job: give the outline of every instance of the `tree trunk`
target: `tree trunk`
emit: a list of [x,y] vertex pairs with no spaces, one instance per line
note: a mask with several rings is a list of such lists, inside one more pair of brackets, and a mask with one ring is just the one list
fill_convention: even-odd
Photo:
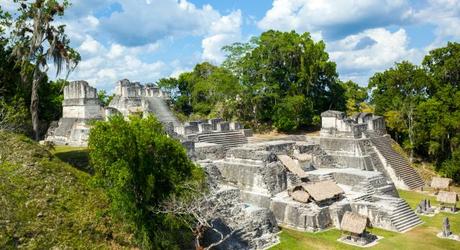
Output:
[[38,141],[40,139],[39,122],[38,110],[39,106],[39,96],[38,94],[39,86],[41,79],[41,75],[39,71],[40,70],[36,68],[34,71],[32,83],[31,99],[30,108],[32,124],[33,132],[34,139]]

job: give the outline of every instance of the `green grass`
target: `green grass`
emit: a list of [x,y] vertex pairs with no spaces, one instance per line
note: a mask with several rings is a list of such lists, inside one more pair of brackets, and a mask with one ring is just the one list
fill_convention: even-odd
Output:
[[[446,213],[440,213],[433,217],[428,217],[422,216],[423,224],[403,234],[374,228],[369,231],[384,238],[380,240],[378,244],[370,249],[428,249],[433,250],[440,249],[460,249],[460,242],[456,241],[438,238],[436,235],[441,229],[443,218],[447,216],[451,223],[451,230],[456,234],[460,234],[460,214],[453,215]],[[281,243],[270,249],[275,250],[280,250],[325,249],[362,249],[338,242],[337,239],[341,237],[341,232],[335,228],[324,232],[316,233],[309,233],[296,231],[287,229],[283,229],[280,235]],[[433,196],[420,193],[400,190],[400,196],[406,200],[413,209],[421,200],[426,198],[431,200],[432,205],[438,205]]]
[[[108,214],[109,203],[104,191],[92,185],[91,176],[87,172],[79,170],[64,162],[41,146],[24,136],[0,132],[0,196],[0,249],[15,249],[19,248],[30,249],[113,249],[130,248],[134,246],[131,241],[132,236],[128,232],[125,226],[114,222]],[[76,154],[68,153],[69,158],[73,158]],[[55,154],[64,153],[59,148]],[[70,148],[66,152],[71,152]]]
[[89,165],[89,153],[87,148],[83,147],[58,146],[55,146],[51,151],[54,155],[62,161],[67,163],[78,169],[86,172],[90,174],[93,174],[93,170]]

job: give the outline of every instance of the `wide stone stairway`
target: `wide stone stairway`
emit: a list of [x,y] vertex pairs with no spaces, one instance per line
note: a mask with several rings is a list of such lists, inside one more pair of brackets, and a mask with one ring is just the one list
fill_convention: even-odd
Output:
[[171,122],[175,125],[173,126],[178,126],[180,123],[176,117],[174,115],[168,106],[162,98],[158,97],[144,97],[148,104],[149,108],[150,111],[151,109],[159,121],[164,122]]
[[384,158],[389,166],[394,169],[395,174],[411,189],[419,189],[424,186],[424,182],[416,171],[409,164],[408,160],[395,151],[392,147],[391,139],[387,136],[380,137],[375,137],[370,139],[372,143],[377,149]]
[[228,131],[224,132],[215,132],[200,134],[197,137],[199,142],[203,142],[219,144],[224,145],[222,146],[226,149],[233,147],[236,147],[240,145],[245,144],[248,142],[247,137],[246,137],[239,131]]
[[422,221],[415,213],[405,201],[401,199],[398,202],[395,209],[392,213],[391,216],[391,221],[392,223],[399,232],[404,232],[418,225],[423,223]]

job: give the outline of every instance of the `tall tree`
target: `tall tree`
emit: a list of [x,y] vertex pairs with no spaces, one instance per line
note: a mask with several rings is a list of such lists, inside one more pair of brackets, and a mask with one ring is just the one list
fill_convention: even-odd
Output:
[[340,85],[344,88],[344,96],[346,100],[346,107],[347,115],[351,115],[355,114],[359,112],[363,112],[363,104],[368,98],[368,94],[367,89],[368,88],[359,86],[358,84],[352,81],[346,81],[348,82],[344,82]]
[[221,107],[220,103],[235,99],[240,92],[240,86],[235,76],[228,70],[222,67],[218,67],[206,62],[195,65],[193,72],[187,72],[183,73],[177,78],[166,78],[158,80],[158,86],[170,94],[174,102],[176,110],[188,116],[192,114],[196,114],[200,116],[207,116],[217,107]]
[[387,125],[396,137],[402,142],[404,147],[410,151],[410,159],[413,159],[414,150],[417,145],[415,129],[417,121],[416,114],[417,105],[427,97],[427,86],[429,79],[423,69],[406,61],[400,63],[396,63],[395,67],[389,69],[382,73],[377,73],[369,80],[369,86],[372,90],[372,103],[376,105],[376,113],[386,116],[387,121]]
[[69,74],[76,66],[80,60],[80,54],[70,47],[70,41],[65,33],[65,25],[54,25],[54,18],[64,15],[64,10],[70,5],[67,0],[60,2],[56,0],[36,0],[31,2],[27,0],[14,0],[15,3],[19,4],[18,15],[14,22],[14,26],[12,31],[13,43],[13,54],[19,61],[25,81],[27,80],[26,76],[31,63],[33,65],[32,72],[32,77],[30,109],[33,131],[35,139],[39,140],[39,116],[38,112],[39,106],[39,93],[40,84],[47,73],[49,69],[49,62],[53,61],[56,71],[56,75],[59,75],[64,67]]
[[[236,73],[244,88],[243,93],[241,107],[248,112],[242,118],[253,120],[254,124],[267,123],[272,123],[284,130],[289,130],[304,125],[310,125],[314,116],[327,109],[344,109],[345,104],[342,97],[343,89],[339,84],[335,63],[329,60],[329,56],[325,49],[325,45],[323,41],[314,42],[309,33],[299,34],[295,32],[283,32],[270,30],[253,39],[247,44],[238,43],[224,48],[228,54],[228,58],[224,65]],[[292,105],[297,106],[295,110],[296,115],[295,123],[287,122],[293,118],[284,115],[294,110]]]

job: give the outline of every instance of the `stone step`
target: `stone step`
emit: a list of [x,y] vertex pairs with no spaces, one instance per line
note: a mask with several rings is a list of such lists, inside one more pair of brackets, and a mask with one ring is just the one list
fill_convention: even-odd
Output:
[[407,221],[407,223],[397,225],[396,228],[399,232],[403,232],[412,228],[423,223],[423,221],[419,220],[413,220],[411,221]]
[[399,232],[404,231],[416,226],[422,223],[421,219],[418,217],[408,204],[403,200],[399,200],[396,205],[396,209],[394,209],[391,215],[390,219],[393,225]]
[[388,138],[384,136],[385,137],[373,138],[371,140],[372,143],[383,156],[386,160],[390,167],[394,169],[395,173],[409,188],[414,189],[421,187],[425,184],[416,171],[409,165],[406,159],[396,152],[395,152],[391,146],[391,142]]

